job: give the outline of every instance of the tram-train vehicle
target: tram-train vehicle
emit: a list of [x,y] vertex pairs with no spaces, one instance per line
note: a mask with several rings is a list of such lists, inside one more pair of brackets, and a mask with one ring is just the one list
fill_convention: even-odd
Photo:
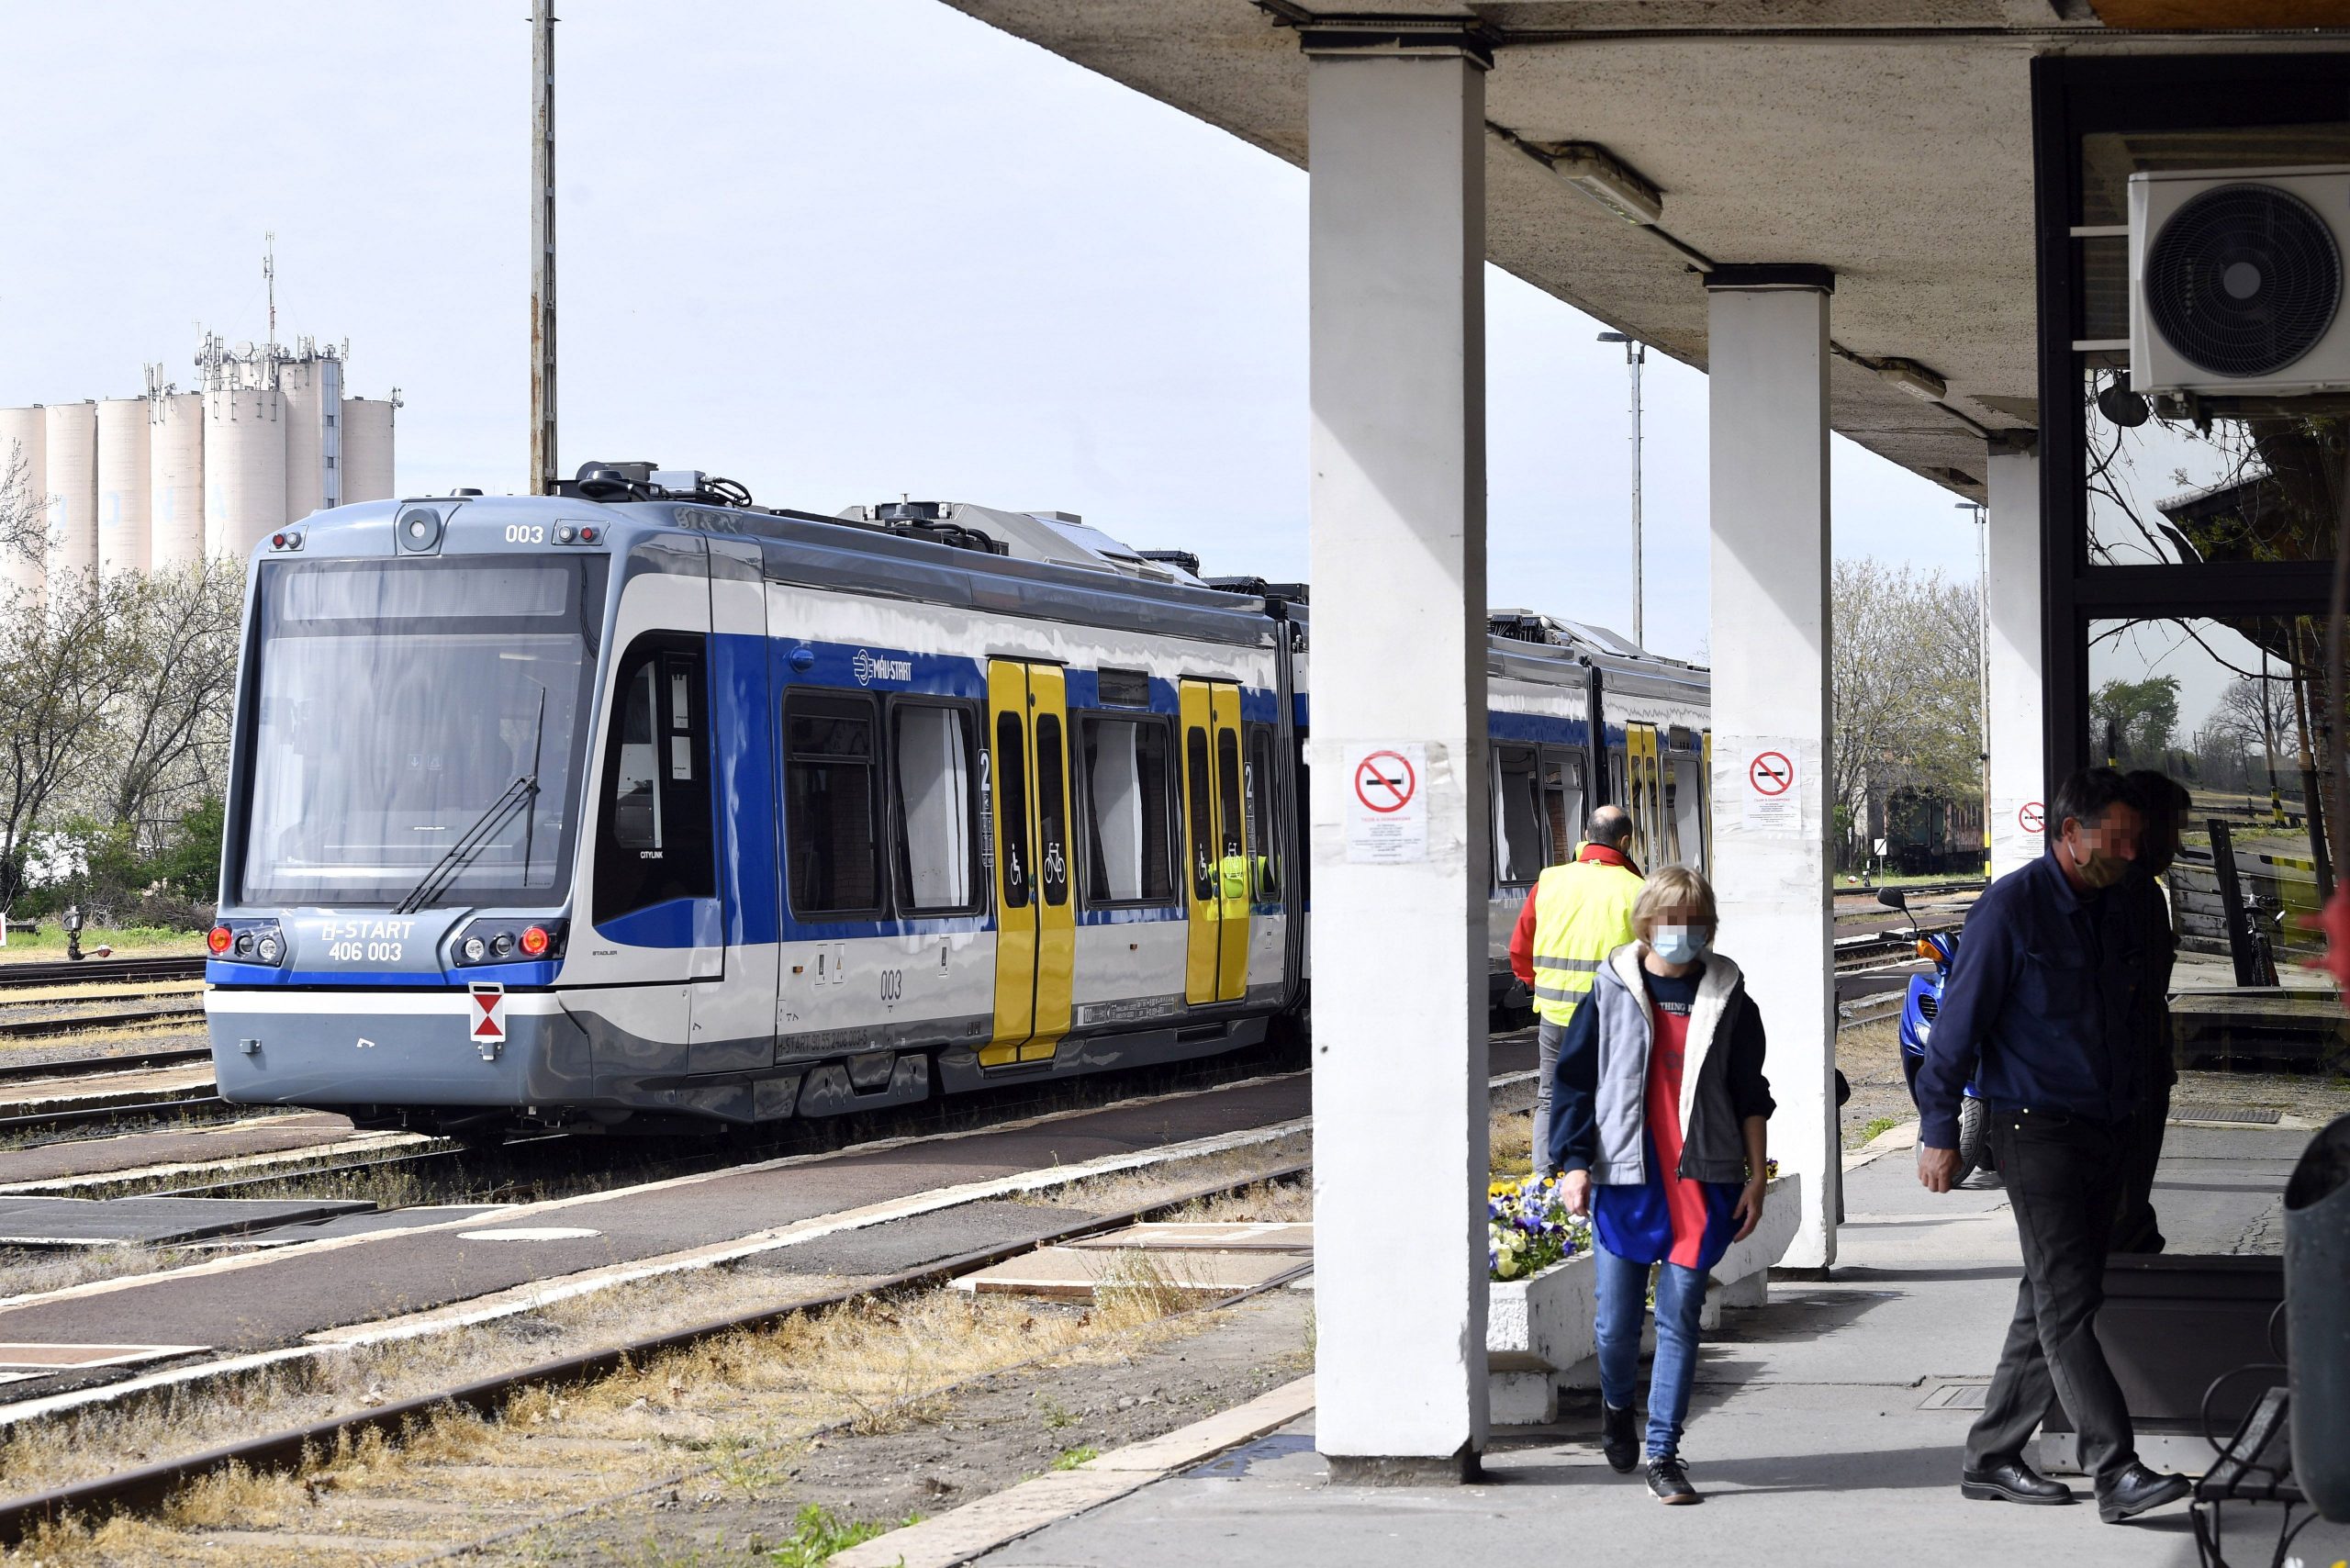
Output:
[[[1247,1046],[1306,1014],[1308,611],[1302,588],[1197,577],[1187,557],[1140,554],[1068,516],[918,502],[823,514],[755,508],[727,482],[641,465],[592,465],[554,497],[420,498],[324,510],[258,544],[248,589],[218,922],[209,935],[207,1012],[220,1093],[230,1102],[336,1108],[360,1123],[489,1138],[523,1126],[666,1132],[878,1108],[993,1083],[1180,1059]],[[1505,939],[1539,869],[1569,853],[1591,803],[1611,798],[1633,808],[1645,859],[1705,861],[1707,674],[1540,616],[1504,611],[1490,636],[1494,1002],[1511,1006]]]

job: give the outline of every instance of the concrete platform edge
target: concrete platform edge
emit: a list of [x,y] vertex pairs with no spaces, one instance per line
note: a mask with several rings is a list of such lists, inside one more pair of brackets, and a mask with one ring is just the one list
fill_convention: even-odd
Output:
[[1153,1439],[1113,1450],[1071,1471],[1040,1476],[915,1525],[878,1537],[831,1558],[834,1568],[952,1568],[1028,1534],[1125,1495],[1293,1422],[1314,1408],[1314,1380],[1310,1375],[1277,1388],[1233,1408]]

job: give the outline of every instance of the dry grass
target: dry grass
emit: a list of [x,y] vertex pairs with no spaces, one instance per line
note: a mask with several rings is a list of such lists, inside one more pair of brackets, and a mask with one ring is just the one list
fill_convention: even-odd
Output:
[[1169,1216],[1173,1221],[1204,1223],[1310,1223],[1313,1217],[1313,1191],[1307,1182],[1259,1182],[1240,1191],[1187,1204]]
[[1306,1163],[1312,1157],[1311,1133],[1301,1132],[1275,1140],[1164,1165],[1151,1166],[1015,1195],[1012,1201],[1023,1204],[1107,1213],[1141,1208],[1212,1184],[1243,1182],[1253,1172]]
[[158,1272],[211,1258],[212,1253],[189,1249],[152,1248],[127,1244],[72,1251],[0,1249],[0,1300],[64,1289],[92,1282]]
[[[584,1386],[521,1392],[496,1421],[454,1409],[414,1424],[395,1441],[375,1433],[337,1446],[290,1475],[212,1474],[183,1490],[156,1519],[57,1526],[26,1545],[18,1559],[63,1563],[202,1560],[205,1529],[319,1528],[341,1497],[369,1494],[517,1504],[545,1514],[597,1503],[686,1473],[753,1495],[769,1491],[826,1431],[887,1432],[934,1419],[957,1384],[1039,1362],[1119,1363],[1158,1338],[1191,1331],[1205,1319],[1168,1320],[1200,1299],[1162,1268],[1138,1256],[1121,1260],[1114,1281],[1093,1309],[1061,1308],[944,1288],[795,1316],[769,1330],[722,1335]],[[294,1412],[271,1406],[306,1380],[315,1399],[330,1381],[347,1387],[368,1367],[376,1401],[397,1396],[396,1355],[363,1352],[337,1370],[258,1380],[240,1400],[219,1392],[179,1401],[170,1449],[185,1451],[192,1428],[208,1428],[212,1440],[287,1423]],[[122,1448],[139,1424],[107,1412],[14,1435],[0,1460],[9,1491],[51,1484],[67,1462],[84,1473],[155,1456]],[[89,1439],[110,1437],[106,1455],[92,1454]]]
[[1512,1180],[1528,1175],[1532,1165],[1532,1127],[1530,1108],[1523,1111],[1500,1111],[1492,1115],[1489,1126],[1489,1180]]
[[[415,1165],[402,1163],[348,1170],[335,1170],[336,1156],[327,1155],[307,1161],[297,1157],[270,1170],[267,1180],[255,1180],[248,1170],[238,1168],[222,1171],[219,1178],[242,1182],[229,1194],[237,1198],[346,1200],[366,1201],[384,1210],[465,1202],[449,1188],[433,1184]],[[71,1196],[104,1199],[201,1188],[206,1182],[203,1170],[182,1168],[162,1174],[115,1182],[90,1182],[73,1187]],[[369,1150],[356,1157],[373,1161],[431,1149],[413,1145]]]
[[[1198,1300],[1176,1282],[1133,1269],[1094,1310],[1059,1309],[946,1290],[794,1317],[767,1333],[725,1335],[581,1389],[520,1394],[505,1426],[453,1412],[425,1424],[404,1441],[328,1457],[305,1478],[353,1467],[378,1482],[422,1465],[457,1463],[508,1441],[509,1427],[592,1426],[597,1435],[673,1443],[721,1439],[719,1412],[755,1397],[759,1417],[737,1445],[763,1450],[770,1428],[852,1421],[867,1429],[921,1418],[923,1391],[1009,1365],[1079,1351],[1089,1340],[1142,1330]],[[643,1282],[459,1332],[377,1345],[17,1425],[0,1433],[0,1489],[17,1495],[408,1397],[592,1347],[836,1289],[845,1282],[722,1270]],[[212,1493],[189,1493],[187,1522],[197,1524]]]

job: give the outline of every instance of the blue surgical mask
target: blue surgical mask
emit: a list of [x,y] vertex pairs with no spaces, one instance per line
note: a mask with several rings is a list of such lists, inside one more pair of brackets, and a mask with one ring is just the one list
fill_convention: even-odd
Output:
[[1679,965],[1695,962],[1707,949],[1711,934],[1708,928],[1701,926],[1663,925],[1656,928],[1650,941],[1651,947],[1660,958],[1670,964]]

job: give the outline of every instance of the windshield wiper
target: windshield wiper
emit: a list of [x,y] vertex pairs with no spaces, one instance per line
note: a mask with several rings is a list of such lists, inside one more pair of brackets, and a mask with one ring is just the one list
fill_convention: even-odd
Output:
[[495,836],[516,812],[528,808],[531,815],[526,819],[523,879],[527,887],[531,837],[535,817],[535,802],[541,791],[539,777],[546,695],[542,689],[531,772],[516,778],[441,857],[394,910],[397,914],[412,914],[435,902],[491,843]]

